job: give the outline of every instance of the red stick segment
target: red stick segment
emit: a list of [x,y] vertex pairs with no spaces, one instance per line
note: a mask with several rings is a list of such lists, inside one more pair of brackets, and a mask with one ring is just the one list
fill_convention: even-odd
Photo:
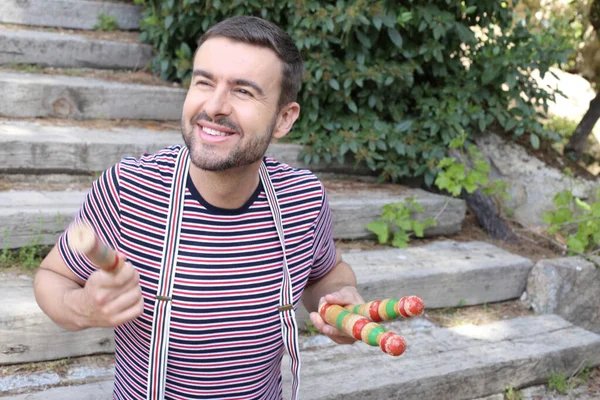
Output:
[[345,309],[351,312],[362,316],[368,318],[373,321],[377,322],[397,319],[401,317],[406,318],[416,317],[422,314],[425,308],[422,299],[417,296],[405,296],[398,300],[394,299],[377,300],[361,304],[345,306]]
[[406,350],[406,342],[401,336],[391,332],[386,332],[382,326],[359,315],[349,312],[341,306],[327,303],[322,303],[319,309],[319,314],[328,324],[336,327],[348,335],[364,342],[372,346],[379,346],[385,353],[395,356],[401,355]]
[[89,225],[80,223],[72,227],[68,233],[68,237],[70,245],[73,249],[85,254],[95,266],[109,272],[115,272],[125,261],[123,257],[119,257],[117,253],[98,238],[93,230]]

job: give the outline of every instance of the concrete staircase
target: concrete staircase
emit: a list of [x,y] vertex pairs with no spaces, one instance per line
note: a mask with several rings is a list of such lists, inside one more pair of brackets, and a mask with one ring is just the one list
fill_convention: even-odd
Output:
[[[4,0],[0,1],[0,157],[0,195],[1,248],[17,248],[34,244],[52,244],[72,219],[94,175],[126,156],[138,156],[181,141],[178,126],[185,90],[136,72],[148,64],[153,50],[131,39],[139,25],[139,8],[128,3],[74,0]],[[302,399],[472,399],[502,394],[506,386],[523,387],[547,381],[552,372],[573,372],[580,364],[600,365],[600,336],[576,327],[556,316],[529,316],[484,325],[441,328],[424,319],[388,322],[388,328],[401,333],[410,345],[404,355],[395,359],[361,343],[350,346],[335,346],[322,337],[302,337]],[[483,242],[460,243],[443,239],[418,248],[368,251],[346,250],[344,257],[355,269],[365,299],[421,295],[429,309],[482,304],[519,298],[525,287],[532,262]],[[15,274],[0,275],[0,366],[78,357],[115,351],[111,329],[95,329],[74,333],[57,328],[38,308],[32,294],[31,277]],[[466,208],[463,201],[397,185],[376,185],[370,177],[347,176],[354,171],[346,166],[309,165],[325,182],[333,212],[334,236],[338,239],[372,238],[365,225],[379,216],[382,205],[413,197],[426,208],[417,218],[435,217],[437,225],[426,230],[426,236],[450,235],[460,231]],[[0,399],[109,399],[115,366],[103,356],[94,356],[69,367],[67,373],[43,372],[0,376]],[[299,159],[300,146],[274,143],[267,154],[294,166],[305,167]],[[103,35],[90,33],[101,14],[114,16],[122,31]],[[283,365],[285,388],[290,387],[287,366]],[[307,318],[305,310],[298,313],[301,326]]]

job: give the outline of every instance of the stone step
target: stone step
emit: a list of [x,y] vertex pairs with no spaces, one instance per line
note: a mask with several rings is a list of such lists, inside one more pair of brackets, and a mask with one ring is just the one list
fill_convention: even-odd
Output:
[[141,7],[128,3],[122,2],[71,0],[1,0],[0,5],[0,23],[5,23],[25,25],[67,28],[76,29],[93,30],[99,22],[99,16],[103,14],[114,18],[121,30],[138,30],[141,17]]
[[[335,239],[355,239],[375,237],[366,227],[367,223],[380,218],[383,205],[394,202],[403,202],[406,198],[411,197],[425,208],[424,212],[416,214],[413,218],[423,221],[428,218],[437,218],[437,225],[426,229],[425,236],[449,235],[460,231],[466,212],[466,206],[463,200],[443,196],[427,192],[420,189],[413,189],[398,185],[380,185],[372,183],[345,181],[328,181],[324,182],[327,191],[333,219],[333,233]],[[0,241],[3,248],[17,248],[32,245],[45,244],[54,244],[58,236],[74,218],[87,192],[77,190],[55,191],[11,190],[0,192],[0,225],[4,229]]]
[[[0,120],[0,172],[12,174],[23,173],[34,173],[39,175],[60,173],[69,174],[86,174],[105,170],[127,155],[137,157],[146,152],[153,152],[174,144],[183,144],[179,129],[168,129],[175,123],[163,122],[169,127],[164,127],[154,121],[127,121],[117,124],[110,120],[100,121],[81,121],[79,125],[57,123],[65,120],[55,120],[39,119],[34,121],[28,120]],[[315,172],[326,172],[348,174],[368,174],[364,169],[356,169],[351,165],[342,165],[335,163],[328,165],[324,163],[307,165],[299,158],[303,146],[294,144],[272,143],[266,154],[280,161],[299,168],[308,168]],[[97,127],[104,124],[104,128]]]
[[81,35],[58,32],[7,29],[0,26],[0,65],[23,64],[32,64],[49,67],[113,69],[143,69],[148,65],[153,55],[153,47],[147,44],[119,41],[97,40]]
[[5,274],[0,276],[0,292],[4,294],[0,302],[0,365],[51,360],[100,353],[114,352],[114,341],[112,329],[95,328],[78,332],[71,332],[63,329],[54,324],[40,309],[33,294],[32,278],[24,275]]
[[[572,325],[557,316],[542,316],[524,317],[478,326],[468,325],[452,328],[429,327],[424,329],[401,331],[408,343],[407,351],[398,358],[388,356],[362,343],[357,343],[351,346],[324,346],[302,350],[301,399],[367,399],[371,400],[399,398],[406,400],[465,400],[503,394],[507,385],[516,388],[530,386],[548,380],[552,373],[563,373],[568,376],[579,367],[586,364],[591,366],[600,364],[600,336]],[[0,397],[9,400],[57,400],[94,399],[111,398],[112,381],[107,379],[100,382],[53,388],[38,392]],[[289,398],[290,378],[288,370],[289,359],[285,356],[281,371],[284,376],[284,398]],[[399,331],[393,323],[388,325],[388,329]]]
[[[422,297],[427,308],[442,308],[485,303],[511,299],[521,296],[532,264],[528,259],[509,253],[485,242],[459,243],[452,241],[444,241],[407,249],[397,249],[378,251],[356,251],[344,253],[343,257],[352,267],[356,273],[360,292],[366,300],[372,300],[413,295]],[[111,329],[98,329],[73,333],[57,328],[39,308],[34,300],[31,277],[16,277],[8,275],[0,279],[0,289],[4,295],[0,300],[0,365],[47,360],[86,355],[104,351],[114,351]],[[298,313],[298,325],[304,327],[307,320],[307,313],[302,307]]]
[[80,120],[99,119],[176,120],[180,120],[182,107],[186,94],[186,89],[172,87],[124,83],[77,76],[49,75],[0,71],[0,92],[4,93],[0,100],[0,116],[14,118],[57,117]]
[[[485,242],[460,242],[445,240],[432,243],[427,245],[402,249],[345,252],[342,257],[353,269],[357,278],[359,291],[366,301],[414,295],[421,297],[428,309],[474,305],[502,301],[519,298],[525,290],[528,276],[534,264],[528,259],[511,253]],[[305,308],[300,308],[297,315],[301,327],[308,317]]]

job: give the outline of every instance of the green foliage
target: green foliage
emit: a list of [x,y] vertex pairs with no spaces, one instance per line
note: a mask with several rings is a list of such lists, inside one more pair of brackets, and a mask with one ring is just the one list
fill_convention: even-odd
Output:
[[43,259],[49,252],[52,246],[39,245],[43,225],[40,223],[36,236],[32,239],[28,245],[15,249],[10,249],[10,232],[8,228],[4,229],[3,246],[0,255],[0,270],[15,269],[27,273],[33,273],[40,264]]
[[560,117],[554,116],[550,120],[544,124],[544,128],[550,131],[552,131],[559,135],[561,138],[566,139],[570,138],[574,132],[579,122]]
[[596,251],[600,246],[600,187],[596,195],[596,201],[591,202],[587,202],[573,195],[572,190],[564,190],[556,194],[553,200],[555,209],[545,213],[542,218],[549,225],[547,233],[555,236],[564,241],[568,249],[576,253],[582,254]]
[[265,2],[253,0],[220,1],[216,0],[135,0],[146,7],[142,23],[142,39],[153,44],[158,54],[153,63],[154,71],[166,79],[188,82],[197,40],[209,27],[227,17],[240,14],[260,16],[276,23],[291,35],[302,52],[306,68],[300,99],[303,111],[290,138],[305,145],[304,162],[352,161],[378,172],[381,180],[398,181],[404,177],[423,176],[428,185],[433,184],[440,160],[445,158],[448,144],[465,131],[470,135],[496,126],[517,136],[530,135],[532,144],[539,144],[540,138],[557,136],[545,130],[537,120],[554,96],[540,89],[529,73],[537,68],[543,76],[551,65],[567,61],[570,43],[559,35],[558,27],[551,22],[543,29],[531,30],[529,19],[516,20],[507,3],[483,0],[387,1],[350,0],[320,1],[313,0]]
[[114,16],[105,15],[104,13],[100,13],[98,16],[99,23],[94,26],[95,31],[96,30],[101,31],[114,31],[119,29],[119,26]]
[[553,372],[549,380],[548,385],[549,389],[557,392],[561,394],[567,394],[569,390],[569,387],[566,376],[563,374],[556,374]]
[[383,244],[387,244],[391,242],[392,247],[406,248],[412,234],[417,237],[423,237],[424,231],[427,227],[435,226],[436,222],[431,218],[427,218],[423,223],[412,218],[415,213],[423,213],[425,209],[410,196],[402,203],[396,203],[384,205],[381,218],[368,224],[367,229],[377,235],[379,243]]
[[[444,157],[437,165],[439,172],[434,183],[439,189],[447,191],[456,197],[460,196],[463,190],[470,194],[481,188],[485,194],[492,195],[497,195],[506,199],[508,198],[507,187],[506,183],[499,180],[491,180],[489,176],[490,172],[490,166],[481,152],[480,153],[475,145],[465,143],[467,138],[465,133],[461,132],[460,136],[453,139],[449,144],[449,148],[456,151],[458,157]],[[467,154],[461,149],[466,148]],[[467,164],[471,164],[470,168]]]
[[316,328],[313,323],[309,320],[305,323],[304,333],[308,336],[314,336],[320,333]]
[[512,386],[508,385],[505,389],[504,398],[506,400],[520,400],[524,399],[522,394],[518,389],[514,389]]

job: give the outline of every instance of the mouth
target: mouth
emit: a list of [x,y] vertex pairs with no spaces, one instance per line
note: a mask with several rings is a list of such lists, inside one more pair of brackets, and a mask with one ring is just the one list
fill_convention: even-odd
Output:
[[234,130],[215,124],[205,121],[199,121],[197,125],[201,139],[207,142],[219,142],[238,135]]
[[221,131],[214,129],[213,129],[206,127],[202,127],[201,125],[201,130],[205,133],[212,136],[217,136],[224,137],[233,135],[233,133],[230,133]]

